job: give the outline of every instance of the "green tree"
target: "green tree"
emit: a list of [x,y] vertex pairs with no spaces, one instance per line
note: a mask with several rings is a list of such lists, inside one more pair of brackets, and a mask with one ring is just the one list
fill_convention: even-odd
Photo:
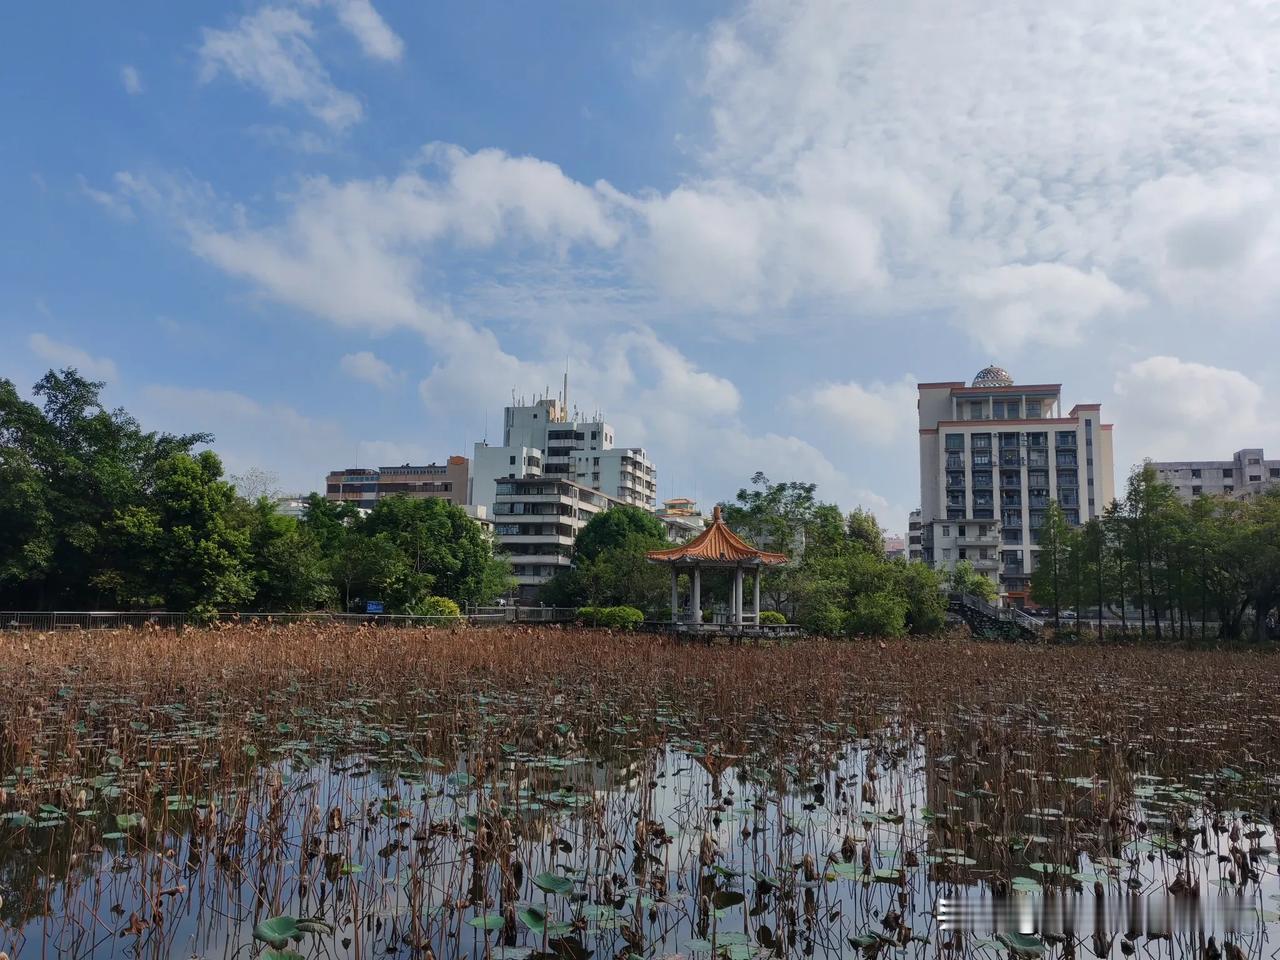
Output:
[[574,558],[586,562],[592,561],[605,551],[626,546],[637,547],[648,544],[647,549],[658,549],[668,546],[665,527],[661,521],[651,513],[634,506],[623,505],[594,514],[578,533],[574,543]]
[[823,505],[816,498],[816,484],[797,482],[774,483],[761,471],[751,477],[752,487],[739,489],[734,504],[721,504],[723,520],[736,532],[757,547],[792,554],[803,553],[807,541],[815,532],[815,526],[823,519],[830,520],[830,511],[824,515],[820,509]]
[[386,537],[399,551],[403,562],[395,567],[391,577],[383,585],[386,601],[395,610],[410,610],[430,595],[444,596],[462,603],[488,603],[507,590],[510,584],[509,566],[504,558],[494,556],[492,543],[478,525],[460,508],[441,498],[413,498],[396,496],[379,500],[359,529],[370,537]]
[[1031,595],[1037,604],[1052,607],[1055,629],[1061,629],[1061,611],[1068,587],[1068,576],[1067,562],[1070,545],[1070,529],[1065,520],[1065,516],[1056,501],[1051,501],[1040,534],[1038,562],[1031,581]]
[[849,514],[846,527],[848,539],[851,543],[859,545],[863,549],[878,554],[884,554],[884,534],[879,524],[873,514],[859,507]]
[[994,602],[998,596],[998,590],[990,578],[977,572],[971,562],[967,559],[958,561],[949,578],[949,587],[952,592],[976,596],[988,602]]
[[105,540],[117,518],[132,507],[142,506],[158,479],[161,463],[212,439],[207,434],[174,435],[144,432],[136,421],[122,410],[107,410],[101,403],[102,382],[89,381],[70,368],[46,373],[32,390],[42,405],[23,400],[10,380],[0,381],[0,513],[0,603],[19,606],[79,608],[99,605],[113,576],[108,576],[109,547]]
[[306,611],[324,608],[336,595],[326,559],[315,536],[297,519],[280,515],[264,496],[248,509],[249,547],[249,564],[252,571],[255,592],[251,604],[256,610],[277,611]]
[[669,604],[669,569],[648,561],[647,552],[669,546],[664,525],[649,512],[625,504],[596,514],[579,531],[575,541],[572,567],[561,572],[539,591],[542,602],[557,606],[608,606],[627,605],[650,611],[664,610]]

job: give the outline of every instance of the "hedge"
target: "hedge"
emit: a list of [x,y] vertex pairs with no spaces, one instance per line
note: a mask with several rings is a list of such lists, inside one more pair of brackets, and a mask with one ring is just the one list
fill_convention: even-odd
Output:
[[768,610],[760,613],[758,622],[762,625],[785,625],[787,622],[786,617],[778,611]]
[[416,605],[412,613],[417,616],[444,618],[456,620],[461,618],[461,611],[456,602],[449,598],[438,596],[429,596]]
[[622,630],[633,630],[644,621],[644,615],[642,611],[636,608],[628,606],[615,606],[613,607],[583,607],[578,609],[578,617],[580,621],[589,625]]

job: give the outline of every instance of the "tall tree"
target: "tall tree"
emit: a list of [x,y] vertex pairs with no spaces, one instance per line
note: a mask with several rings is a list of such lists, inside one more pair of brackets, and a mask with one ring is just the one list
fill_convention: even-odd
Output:
[[1068,552],[1070,548],[1070,529],[1056,500],[1050,502],[1040,534],[1038,563],[1031,580],[1031,596],[1038,604],[1051,606],[1056,630],[1061,628],[1061,611],[1068,584]]

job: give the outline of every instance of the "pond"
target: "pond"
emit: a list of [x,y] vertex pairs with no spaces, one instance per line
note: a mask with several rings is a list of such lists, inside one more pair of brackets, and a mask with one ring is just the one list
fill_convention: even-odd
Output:
[[0,658],[10,682],[0,757],[0,949],[12,957],[666,957],[918,957],[1271,955],[1280,925],[1274,821],[1277,817],[1276,709],[1280,696],[1269,655],[1097,649],[1049,650],[954,643],[801,643],[768,649],[683,647],[646,638],[544,629],[380,634],[375,630],[258,627],[183,634],[2,635]]

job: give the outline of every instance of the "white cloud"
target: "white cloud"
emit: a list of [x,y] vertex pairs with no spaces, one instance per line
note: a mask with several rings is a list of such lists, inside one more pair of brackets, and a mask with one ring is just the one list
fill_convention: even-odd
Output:
[[1142,304],[1142,296],[1126,291],[1097,269],[1088,272],[1062,264],[1040,263],[1028,265],[1013,264],[992,268],[962,279],[960,286],[970,304],[962,320],[972,335],[992,351],[1015,350],[1027,344],[1068,345],[1078,343],[1090,325],[1107,316],[1121,314]]
[[1117,398],[1116,418],[1121,435],[1135,462],[1143,458],[1165,460],[1226,458],[1237,449],[1255,446],[1274,446],[1280,443],[1280,432],[1271,413],[1275,407],[1274,397],[1268,404],[1262,385],[1240,371],[1159,355],[1136,361],[1117,373],[1114,388]]
[[139,72],[135,66],[125,64],[120,69],[120,76],[121,82],[126,92],[131,95],[138,95],[144,92],[145,88]]
[[368,56],[389,61],[398,61],[403,54],[404,46],[402,39],[388,26],[369,0],[333,0],[339,21],[352,33]]
[[93,187],[83,175],[77,175],[76,179],[80,192],[86,197],[113,216],[121,220],[128,221],[135,219],[135,214],[128,197],[119,190],[119,183],[115,191],[103,190]]
[[858,440],[881,445],[888,445],[906,440],[910,446],[915,438],[918,393],[916,377],[908,374],[893,382],[873,381],[865,386],[855,381],[822,384],[793,398],[793,407],[800,413],[815,412],[841,429],[847,430]]
[[312,23],[295,10],[280,6],[265,6],[253,13],[243,16],[233,28],[225,30],[205,28],[199,52],[202,78],[206,83],[224,71],[245,85],[259,89],[273,105],[298,104],[334,130],[340,131],[359,121],[364,113],[360,101],[354,96],[337,88],[311,46],[314,30]]
[[352,180],[339,184],[321,176],[303,182],[294,196],[285,198],[291,212],[281,225],[257,229],[239,224],[225,228],[184,211],[194,251],[220,268],[251,280],[273,299],[308,310],[339,325],[379,332],[407,327],[436,336],[465,336],[445,310],[424,306],[419,295],[419,278],[435,246],[448,241],[463,250],[482,251],[504,242],[539,244],[556,257],[578,243],[606,248],[616,243],[618,231],[599,192],[567,178],[554,164],[489,149],[472,154],[452,146],[434,145],[424,149],[421,165],[391,180]]
[[373,467],[406,463],[443,462],[444,452],[419,442],[373,438],[353,433],[334,420],[309,416],[287,404],[263,402],[234,391],[152,384],[140,391],[136,413],[147,428],[177,432],[206,431],[215,435],[212,447],[220,456],[226,473],[242,473],[255,467],[278,475],[281,489],[292,494],[323,490],[327,472],[353,466]]
[[815,291],[825,295],[850,295],[881,286],[887,279],[880,259],[881,238],[877,224],[855,205],[820,201],[813,197],[798,194],[768,195],[732,183],[710,182],[683,186],[640,205],[645,229],[635,248],[640,267],[651,274],[666,293],[682,301],[732,311],[750,311],[782,305]]
[[54,340],[43,333],[36,332],[29,335],[27,339],[27,345],[32,352],[44,361],[54,365],[59,368],[74,367],[84,376],[92,378],[100,378],[106,381],[115,381],[119,372],[113,360],[105,357],[94,357],[85,350],[66,343]]
[[392,366],[368,351],[361,351],[356,353],[344,355],[338,364],[342,372],[351,378],[369,383],[380,389],[388,389],[397,383],[401,376]]

